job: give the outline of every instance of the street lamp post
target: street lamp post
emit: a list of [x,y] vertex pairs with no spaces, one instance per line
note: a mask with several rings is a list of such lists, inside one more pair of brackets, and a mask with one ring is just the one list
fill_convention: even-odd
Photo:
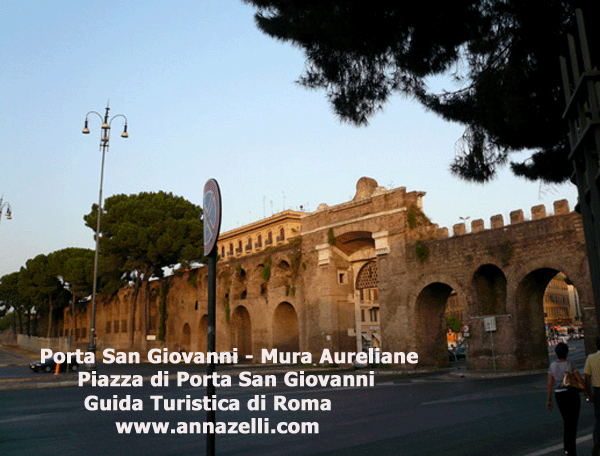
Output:
[[[3,197],[4,196],[0,197],[0,223],[2,218],[3,213],[4,213],[7,219],[10,220],[12,219],[12,210],[10,204],[7,202],[3,202]],[[6,211],[3,210],[6,208]]]
[[[95,326],[96,308],[97,292],[98,270],[99,244],[101,222],[102,202],[103,181],[105,158],[106,153],[109,147],[110,133],[112,121],[117,117],[121,117],[125,119],[124,130],[120,137],[128,138],[127,127],[127,118],[121,114],[116,115],[109,119],[109,106],[107,105],[104,117],[95,111],[91,111],[86,114],[84,126],[82,133],[87,134],[91,133],[88,127],[88,115],[93,114],[98,116],[102,122],[100,144],[100,149],[102,152],[102,159],[100,179],[99,199],[97,213],[96,236],[93,279],[92,304],[90,327],[90,339],[88,349],[94,356],[95,361],[96,344],[95,337]],[[96,365],[95,362],[91,365],[85,367],[89,370],[95,369]]]

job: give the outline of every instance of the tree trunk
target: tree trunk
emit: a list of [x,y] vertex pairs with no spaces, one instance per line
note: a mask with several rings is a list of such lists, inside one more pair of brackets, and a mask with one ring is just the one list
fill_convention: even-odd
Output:
[[23,334],[23,325],[22,316],[20,311],[16,311],[16,308],[15,311],[17,313],[17,317],[19,325],[19,334]]
[[52,329],[53,323],[53,304],[52,299],[53,298],[49,297],[49,305],[48,324],[46,338],[50,338],[51,336]]
[[150,319],[150,292],[149,281],[145,281],[145,298],[144,302],[145,304],[146,326],[146,334],[148,334],[152,327]]
[[27,317],[27,336],[30,337],[31,335],[30,329],[31,323],[31,309],[27,309],[26,313]]
[[17,338],[17,325],[16,314],[16,310],[13,306],[13,327],[15,339]]

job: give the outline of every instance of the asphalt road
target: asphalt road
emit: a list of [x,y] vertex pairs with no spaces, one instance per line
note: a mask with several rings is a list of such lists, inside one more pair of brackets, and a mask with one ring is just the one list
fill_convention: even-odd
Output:
[[[561,422],[559,411],[549,412],[545,409],[546,373],[516,376],[480,377],[455,371],[423,376],[401,376],[384,373],[376,376],[376,386],[364,388],[290,388],[283,385],[281,373],[276,375],[277,386],[242,388],[234,377],[233,386],[216,389],[219,398],[240,400],[240,411],[217,411],[217,421],[247,421],[259,417],[269,420],[271,429],[279,422],[318,422],[319,434],[229,434],[216,436],[217,455],[489,455],[561,455]],[[146,381],[142,388],[94,388],[89,386],[60,388],[0,390],[0,455],[55,455],[76,453],[90,455],[205,455],[206,436],[172,433],[177,423],[202,422],[206,416],[205,411],[154,411],[150,395],[159,395],[167,399],[202,398],[205,388],[177,387],[172,380],[169,387],[151,387]],[[89,395],[110,400],[115,395],[142,399],[144,411],[88,411],[83,404]],[[288,399],[331,400],[331,411],[274,411],[273,404],[276,396],[284,396]],[[169,422],[171,426],[166,433],[119,434],[115,422]],[[578,435],[589,436],[593,422],[592,407],[583,403]],[[253,412],[246,410],[246,403],[256,395],[264,395],[266,410]],[[571,357],[577,363],[585,358],[573,343]],[[157,367],[156,366],[124,366],[131,373]],[[186,371],[188,366],[170,367],[170,372]]]

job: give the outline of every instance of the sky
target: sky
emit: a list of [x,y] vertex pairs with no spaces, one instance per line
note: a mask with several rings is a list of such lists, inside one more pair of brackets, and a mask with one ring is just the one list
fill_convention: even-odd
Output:
[[[94,248],[93,231],[84,224],[83,217],[98,200],[101,167],[100,120],[94,113],[89,116],[90,135],[81,134],[86,114],[93,110],[103,115],[108,103],[111,115],[123,114],[128,120],[129,139],[120,138],[124,119],[114,118],[104,174],[104,196],[165,190],[201,206],[204,183],[212,177],[218,181],[222,195],[222,233],[287,209],[314,211],[322,202],[332,206],[353,199],[358,179],[371,176],[383,187],[425,191],[424,211],[438,226],[450,228],[463,219],[484,219],[487,229],[491,215],[502,214],[507,224],[511,210],[522,209],[528,218],[531,206],[545,204],[549,214],[554,201],[567,198],[572,209],[578,197],[573,184],[548,186],[515,177],[505,168],[492,183],[481,185],[464,182],[448,171],[464,128],[447,122],[399,94],[363,128],[339,122],[322,91],[309,91],[295,84],[306,63],[301,50],[267,37],[254,26],[254,8],[236,0],[106,2],[0,2],[0,148],[0,194],[12,210],[12,220],[0,217],[0,277],[20,269],[28,259],[68,247]],[[513,157],[518,160],[530,156],[527,152]]]

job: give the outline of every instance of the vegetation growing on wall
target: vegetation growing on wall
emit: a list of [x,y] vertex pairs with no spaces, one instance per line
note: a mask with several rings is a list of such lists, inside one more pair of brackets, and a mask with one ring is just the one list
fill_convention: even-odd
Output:
[[291,264],[292,272],[292,278],[293,278],[297,277],[299,269],[301,262],[302,254],[300,250],[299,250],[294,253],[294,254],[292,258],[292,266]]
[[429,255],[429,250],[428,246],[421,241],[417,241],[415,244],[415,254],[418,261],[422,263],[426,261]]
[[264,281],[267,282],[269,281],[271,274],[272,259],[269,257],[265,259],[265,265],[263,269],[262,270],[261,275]]
[[430,225],[431,223],[430,219],[423,213],[421,209],[414,204],[409,207],[407,214],[407,221],[408,225],[411,230],[421,226]]
[[335,236],[332,228],[330,228],[328,232],[328,241],[330,245],[334,245],[335,243]]
[[246,273],[242,266],[238,264],[236,267],[236,274],[238,278],[243,279],[246,275]]
[[197,281],[199,270],[199,268],[194,268],[196,269],[192,269],[189,273],[188,279],[189,283],[193,285],[196,289],[198,287],[198,283]]

